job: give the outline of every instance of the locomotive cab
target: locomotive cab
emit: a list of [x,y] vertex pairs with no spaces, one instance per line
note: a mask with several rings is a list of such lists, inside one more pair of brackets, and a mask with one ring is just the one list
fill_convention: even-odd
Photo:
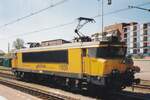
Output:
[[[122,88],[126,86],[130,86],[134,83],[138,81],[134,79],[135,69],[134,71],[133,63],[127,63],[126,60],[127,60],[126,55],[126,47],[121,45],[100,45],[99,47],[95,47],[87,48],[87,55],[83,57],[83,71],[85,76],[88,76],[90,82],[96,85],[103,86],[103,87],[118,88]],[[132,62],[131,60],[130,62]]]

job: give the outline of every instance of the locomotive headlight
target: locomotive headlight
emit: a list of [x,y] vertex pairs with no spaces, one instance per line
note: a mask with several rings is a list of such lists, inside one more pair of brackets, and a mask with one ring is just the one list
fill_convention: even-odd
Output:
[[112,72],[112,74],[120,73],[119,70],[115,69],[113,69]]
[[97,79],[98,80],[102,79],[98,76]]

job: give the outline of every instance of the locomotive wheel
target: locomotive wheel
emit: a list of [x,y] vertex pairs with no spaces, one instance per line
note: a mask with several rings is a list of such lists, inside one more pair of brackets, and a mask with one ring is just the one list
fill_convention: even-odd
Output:
[[14,75],[15,75],[17,80],[22,80],[22,72],[16,71],[15,70]]

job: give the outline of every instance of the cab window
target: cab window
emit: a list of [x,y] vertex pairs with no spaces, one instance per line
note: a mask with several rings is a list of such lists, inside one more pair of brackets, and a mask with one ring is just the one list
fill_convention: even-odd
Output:
[[112,47],[104,47],[90,48],[88,50],[88,55],[89,57],[104,58],[113,58],[124,57],[125,55],[125,50],[127,49],[120,47],[116,47],[110,46]]

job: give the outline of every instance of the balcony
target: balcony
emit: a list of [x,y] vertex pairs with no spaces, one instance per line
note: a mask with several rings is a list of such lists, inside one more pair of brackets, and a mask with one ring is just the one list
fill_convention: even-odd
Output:
[[137,36],[137,32],[133,32],[133,36]]
[[137,54],[137,49],[134,49],[133,52],[135,54]]
[[148,27],[147,23],[146,25],[145,23],[143,26],[143,29],[147,29]]
[[148,43],[144,43],[143,46],[144,47],[148,47]]
[[124,36],[124,38],[127,38],[127,33],[125,33]]
[[146,30],[144,30],[143,33],[143,35],[148,35],[148,31]]
[[133,26],[133,31],[136,31],[137,30],[137,26]]
[[124,32],[127,32],[129,30],[126,28],[124,28]]
[[144,53],[148,53],[148,49],[144,49]]
[[143,39],[143,41],[148,41],[148,37],[146,36],[144,36]]
[[135,43],[133,43],[133,48],[137,48],[137,44]]
[[137,42],[137,38],[133,38],[133,42]]
[[124,41],[127,45],[127,39],[124,39]]

